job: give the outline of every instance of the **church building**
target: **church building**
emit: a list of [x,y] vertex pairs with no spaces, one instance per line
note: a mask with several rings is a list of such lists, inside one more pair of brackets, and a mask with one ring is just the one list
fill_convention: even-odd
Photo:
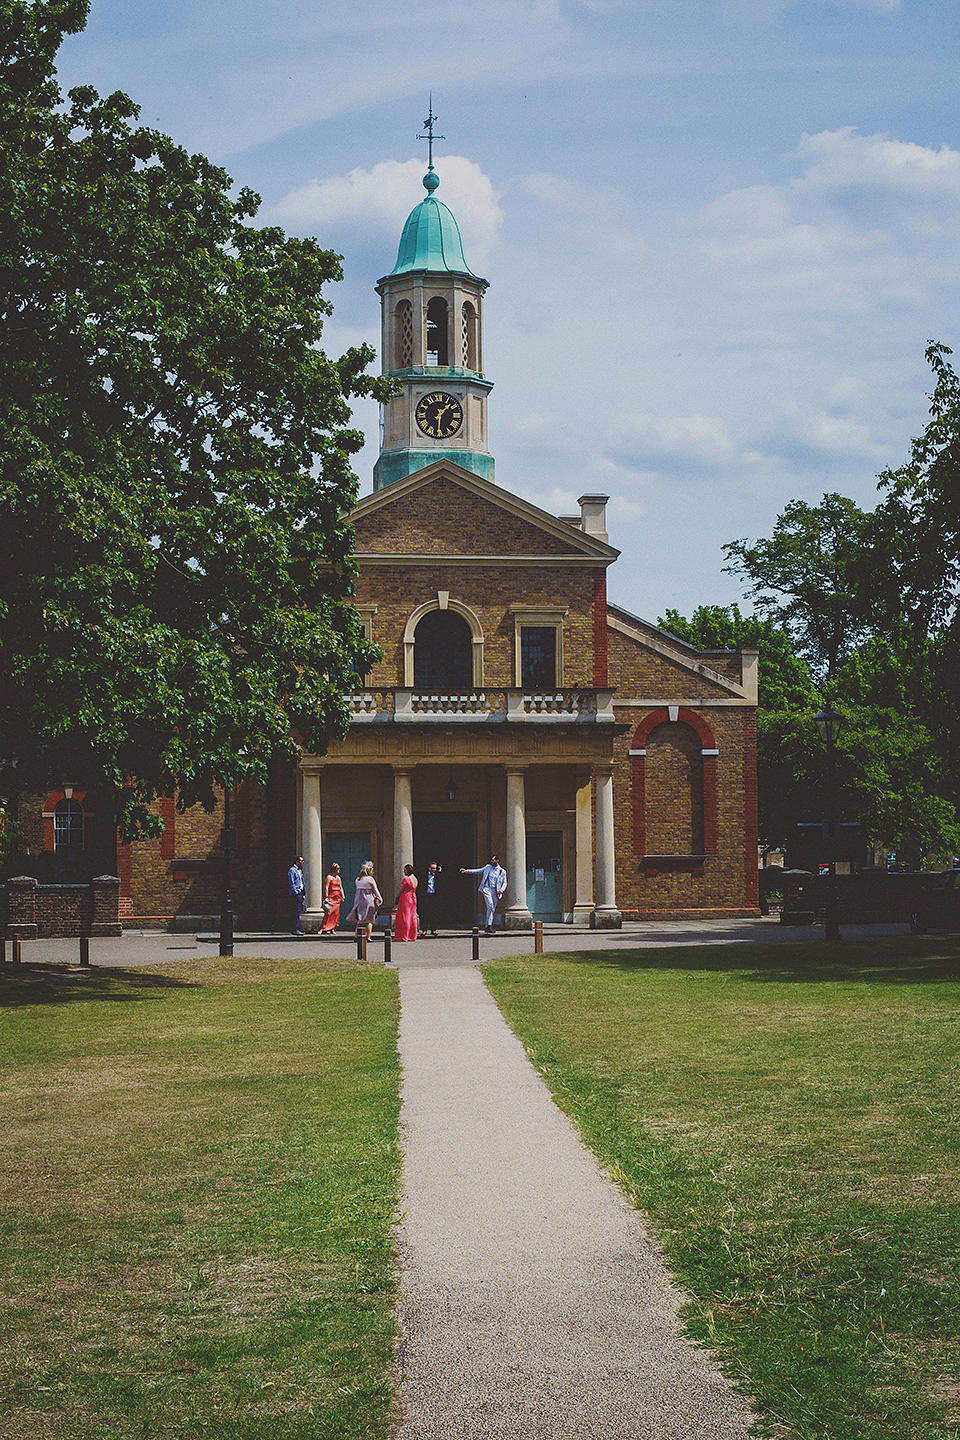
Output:
[[[607,573],[620,554],[608,541],[605,494],[584,493],[576,515],[552,516],[498,485],[488,444],[488,405],[492,384],[482,365],[486,282],[469,269],[456,219],[435,193],[440,183],[431,156],[423,198],[404,225],[395,267],[377,283],[382,313],[382,370],[398,382],[398,394],[385,405],[373,491],[353,511],[359,575],[355,605],[382,657],[349,700],[351,729],[322,755],[302,754],[297,773],[279,772],[266,787],[243,786],[235,801],[234,907],[241,927],[271,928],[287,916],[285,872],[294,854],[304,855],[307,897],[303,929],[321,928],[324,877],[333,861],[340,864],[349,903],[361,864],[372,859],[381,891],[390,905],[407,862],[421,876],[432,859],[442,865],[442,921],[450,927],[477,924],[477,877],[459,875],[498,854],[509,878],[496,923],[528,930],[536,919],[608,928],[625,918],[736,918],[757,914],[756,763],[757,652],[699,652],[607,600]],[[108,846],[76,787],[64,786],[38,807],[35,840],[53,862],[70,845],[97,848],[95,866],[120,875],[121,914],[131,926],[186,929],[212,924],[220,908],[222,815],[176,814],[173,799],[160,805],[167,827],[160,839]]]

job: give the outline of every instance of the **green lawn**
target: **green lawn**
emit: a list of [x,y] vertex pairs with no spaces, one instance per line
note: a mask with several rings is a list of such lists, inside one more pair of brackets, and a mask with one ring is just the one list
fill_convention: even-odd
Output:
[[140,973],[3,966],[2,1052],[0,1059],[3,1089],[2,1224],[6,1252],[0,1277],[1,1435],[10,1439],[199,1436],[285,1440],[374,1440],[389,1433],[396,1266],[391,1237],[399,1184],[396,976],[385,969],[296,958],[281,962],[210,958]]
[[717,1348],[727,1369],[759,1403],[759,1433],[801,1440],[918,1440],[957,1436],[960,1425],[960,1066],[960,940],[956,936],[860,942],[682,948],[515,957],[483,967],[488,985],[560,1104],[636,1205],[650,1217],[674,1273],[692,1298],[685,1312],[691,1335]]

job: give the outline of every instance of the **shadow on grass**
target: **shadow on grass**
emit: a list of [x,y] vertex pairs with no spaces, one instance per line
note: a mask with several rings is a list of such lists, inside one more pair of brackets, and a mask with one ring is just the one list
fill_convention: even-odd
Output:
[[93,998],[112,1001],[135,1001],[141,998],[141,992],[163,988],[194,988],[195,982],[160,973],[112,970],[108,972],[95,967],[83,968],[51,964],[28,964],[7,964],[0,966],[0,1008],[29,1004],[62,1003]]
[[960,980],[960,936],[950,935],[941,937],[898,937],[831,944],[821,941],[745,945],[674,946],[615,952],[605,950],[558,953],[554,958],[575,965],[588,965],[623,970],[720,972],[735,973],[744,980],[761,983],[864,983],[917,984]]

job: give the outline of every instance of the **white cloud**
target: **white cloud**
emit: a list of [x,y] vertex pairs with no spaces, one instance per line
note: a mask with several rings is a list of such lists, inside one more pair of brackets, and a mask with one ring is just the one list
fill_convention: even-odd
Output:
[[[384,160],[368,170],[354,169],[346,175],[311,180],[291,191],[272,208],[267,219],[295,230],[325,236],[362,234],[368,239],[382,236],[396,242],[407,215],[424,196],[420,181],[426,168],[422,157],[402,162]],[[451,208],[460,226],[469,265],[474,269],[485,264],[496,241],[503,216],[492,182],[476,163],[462,156],[446,155],[436,161],[442,184],[435,194]]]
[[731,440],[726,422],[714,416],[695,414],[683,416],[630,415],[615,422],[610,431],[610,442],[618,449],[636,449],[648,455],[694,458],[698,460],[707,459],[715,463],[726,463],[737,453]]
[[960,153],[946,146],[936,150],[880,134],[865,137],[848,128],[804,137],[794,156],[805,168],[785,184],[748,187],[722,195],[701,210],[704,258],[730,289],[750,293],[752,325],[765,308],[813,312],[875,312],[878,302],[916,307],[926,304],[932,288],[952,279],[960,253]]

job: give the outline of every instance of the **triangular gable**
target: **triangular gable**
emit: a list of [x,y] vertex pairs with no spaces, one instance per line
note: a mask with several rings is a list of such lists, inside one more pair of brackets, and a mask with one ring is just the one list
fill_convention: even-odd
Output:
[[356,530],[355,554],[361,559],[364,555],[511,556],[557,556],[572,560],[580,559],[602,565],[609,564],[620,553],[609,545],[449,461],[440,460],[363,499],[349,517]]
[[[710,664],[711,652],[701,652],[675,637],[617,607],[608,604],[607,621],[608,627],[648,651],[667,661],[672,668],[689,674],[723,695],[756,703],[755,684],[755,668],[750,679],[744,674],[745,684],[740,684]],[[738,654],[753,657],[755,652],[749,647],[740,652],[716,652],[716,662],[723,656]]]

